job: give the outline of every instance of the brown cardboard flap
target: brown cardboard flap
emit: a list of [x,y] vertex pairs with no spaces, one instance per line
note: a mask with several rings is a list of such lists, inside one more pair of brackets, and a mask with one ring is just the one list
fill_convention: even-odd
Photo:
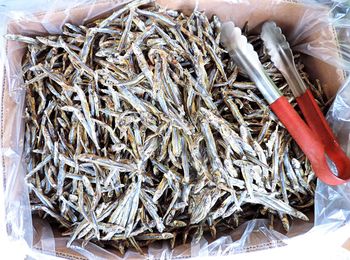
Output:
[[[265,20],[274,20],[283,30],[289,37],[295,25],[299,23],[306,14],[316,17],[327,17],[328,13],[327,9],[323,8],[307,6],[290,2],[263,0],[237,1],[219,0],[199,0],[197,8],[206,12],[208,16],[215,14],[225,21],[229,20],[233,20],[237,26],[242,26],[248,20],[251,28],[258,28]],[[35,20],[31,17],[13,21],[9,23],[8,29],[8,33],[16,34],[31,35],[45,34],[58,30],[63,23],[68,21],[75,24],[80,24],[88,19],[106,12],[115,7],[118,1],[99,1],[92,5],[79,7],[72,9],[68,12],[62,11],[58,11],[49,15],[41,13],[35,16]],[[2,148],[10,150],[15,150],[14,148],[18,146],[14,141],[18,142],[21,138],[15,135],[13,128],[23,108],[17,103],[13,97],[20,92],[15,91],[19,84],[12,84],[11,86],[7,80],[3,85],[2,106],[3,119],[1,132],[2,136]],[[311,57],[304,57],[305,65],[308,72],[312,78],[320,80],[324,87],[328,97],[333,96],[341,84],[344,77],[341,71],[334,67],[324,62]],[[313,32],[305,41],[319,41],[329,44],[329,56],[335,56],[339,54],[336,51],[336,40],[332,28],[324,23],[319,23]],[[174,9],[179,9],[189,13],[196,7],[196,0],[158,0],[157,2],[162,6]],[[13,64],[20,65],[24,50],[23,45],[9,40],[7,48],[8,57]],[[78,254],[70,249],[65,248],[63,240],[58,239],[56,245],[56,252],[63,257],[80,259]],[[291,235],[301,234],[307,230],[312,226],[312,221],[308,223],[297,221],[292,222]],[[17,174],[16,170],[12,170],[13,162],[19,159],[4,155],[3,160],[4,173]],[[17,83],[21,82],[19,71],[15,71],[15,66],[10,66],[8,71],[11,80],[15,78]],[[190,245],[185,245],[187,251]],[[179,248],[174,251],[183,250]]]

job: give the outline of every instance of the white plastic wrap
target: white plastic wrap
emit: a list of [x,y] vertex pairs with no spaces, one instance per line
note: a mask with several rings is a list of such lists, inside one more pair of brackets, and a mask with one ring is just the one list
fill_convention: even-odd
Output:
[[[0,78],[6,88],[0,88],[0,101],[1,109],[0,118],[1,164],[0,193],[4,194],[0,209],[1,224],[0,231],[7,230],[9,240],[23,253],[36,258],[40,252],[50,255],[78,257],[74,252],[89,258],[99,258],[103,259],[118,258],[113,252],[109,252],[91,243],[83,247],[79,241],[74,242],[70,249],[65,249],[67,238],[54,238],[50,225],[39,219],[32,219],[29,202],[28,190],[24,181],[25,167],[22,157],[23,139],[23,122],[22,115],[25,90],[20,87],[22,82],[20,53],[25,45],[17,43],[10,48],[2,36],[0,42]],[[318,183],[315,199],[314,227],[309,231],[313,223],[293,222],[291,232],[286,235],[274,230],[270,230],[266,220],[257,219],[244,224],[234,232],[210,242],[203,239],[198,243],[180,247],[170,250],[165,242],[148,248],[149,259],[166,259],[172,257],[202,257],[216,255],[227,255],[255,251],[261,249],[274,248],[278,251],[285,250],[292,254],[298,254],[296,248],[310,248],[325,245],[336,248],[342,245],[350,233],[348,223],[350,219],[350,184],[334,187],[330,187],[322,183]],[[350,24],[346,3],[329,1],[324,6],[315,1],[303,1],[309,5],[299,16],[296,23],[288,27],[287,36],[294,50],[307,54],[304,59],[316,58],[322,61],[322,65],[316,63],[316,69],[325,67],[323,61],[327,63],[332,72],[323,74],[321,79],[328,87],[326,92],[329,97],[333,96],[346,71],[350,68],[348,58],[350,54],[348,32],[345,28]],[[31,1],[5,1],[0,8],[0,34],[4,35],[16,24],[14,33],[20,33],[29,35],[41,33],[50,34],[60,34],[62,25],[66,22],[81,24],[94,17],[117,8],[127,1],[109,0],[79,0],[49,1],[33,0]],[[277,0],[265,1],[251,0],[206,0],[191,1],[179,0],[172,1],[160,0],[161,6],[179,7],[189,10],[194,8],[220,14],[224,20],[233,20],[238,26],[242,26],[242,21],[249,20],[252,27],[258,26],[266,18],[284,20],[278,13],[288,5],[293,13],[299,4]],[[328,118],[343,147],[349,154],[350,116],[350,79],[341,87],[328,114]],[[137,253],[128,250],[124,258],[139,257]],[[337,45],[334,39],[331,28],[335,28],[339,36]],[[21,25],[27,28],[30,23],[34,29],[21,31]],[[80,11],[80,7],[84,7],[84,16]],[[58,11],[62,15],[58,17],[54,16]],[[336,237],[330,243],[326,241]],[[322,16],[314,16],[319,12]],[[287,238],[299,234],[293,238]],[[232,14],[227,9],[232,10]],[[299,235],[307,231],[304,235]]]

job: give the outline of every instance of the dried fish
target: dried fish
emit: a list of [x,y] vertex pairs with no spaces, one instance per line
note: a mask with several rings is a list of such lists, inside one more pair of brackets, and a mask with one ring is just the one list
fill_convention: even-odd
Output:
[[[141,246],[157,240],[169,240],[174,247],[181,231],[185,242],[192,229],[196,241],[208,230],[215,236],[217,229],[240,224],[250,219],[249,209],[265,212],[272,218],[281,219],[285,228],[289,228],[288,216],[308,220],[300,210],[312,206],[315,182],[314,174],[306,157],[296,153],[289,135],[273,114],[251,80],[232,61],[219,43],[221,24],[217,16],[208,19],[203,12],[194,11],[189,17],[179,11],[163,10],[151,0],[134,0],[105,18],[92,21],[83,26],[65,23],[62,35],[32,37],[8,34],[7,39],[28,43],[28,51],[23,60],[23,72],[27,96],[25,115],[26,120],[24,157],[28,165],[26,178],[30,191],[32,209],[35,213],[40,212],[66,229],[65,235],[71,235],[68,246],[76,239],[97,242],[101,245],[114,241],[123,253],[128,246],[142,252]],[[285,96],[295,105],[294,99],[279,72],[265,54],[261,60]],[[264,47],[258,35],[251,35],[250,39],[261,54]],[[297,65],[304,78],[303,66],[297,53]],[[317,98],[324,105],[321,88],[317,88]]]

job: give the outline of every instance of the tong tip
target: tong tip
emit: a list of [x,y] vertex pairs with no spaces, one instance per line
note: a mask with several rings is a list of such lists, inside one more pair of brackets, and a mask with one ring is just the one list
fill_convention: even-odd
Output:
[[230,42],[234,33],[234,28],[236,28],[233,22],[231,21],[230,21],[222,24],[221,31],[220,42],[225,46],[227,46]]
[[257,54],[254,50],[253,46],[248,42],[247,37],[243,35],[241,30],[240,28],[235,26],[233,22],[227,22],[222,25],[221,37],[220,40],[221,43],[231,55],[235,56],[234,55],[237,50],[240,50],[246,56],[255,61],[259,64],[259,59]]
[[274,22],[272,21],[268,21],[263,24],[262,28],[261,37],[264,43],[268,53],[270,55],[272,62],[276,65],[274,66],[278,67],[280,70],[283,64],[283,63],[281,59],[281,51],[285,55],[291,60],[289,61],[293,61],[293,55],[289,44],[285,36],[282,32],[281,28]]
[[277,26],[275,22],[266,22],[262,27],[261,37],[270,56],[271,60],[277,68],[283,75],[287,81],[289,86],[293,93],[296,98],[301,95],[305,92],[307,88],[299,74],[297,69],[295,65],[293,54],[289,44],[280,27]]

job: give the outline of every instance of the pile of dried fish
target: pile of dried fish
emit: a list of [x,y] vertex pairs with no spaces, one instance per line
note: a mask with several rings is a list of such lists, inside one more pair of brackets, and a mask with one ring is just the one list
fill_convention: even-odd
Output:
[[[173,247],[177,241],[187,242],[188,233],[197,240],[208,230],[215,236],[217,231],[236,227],[245,221],[263,215],[280,218],[287,231],[290,217],[308,219],[299,209],[310,207],[313,203],[315,177],[309,163],[270,109],[246,74],[236,66],[219,43],[221,25],[218,17],[214,16],[209,20],[203,12],[194,11],[189,17],[178,11],[162,9],[150,0],[138,0],[130,3],[108,17],[79,26],[65,23],[62,35],[32,38],[18,35],[8,35],[7,38],[28,43],[28,50],[23,62],[23,72],[27,93],[25,115],[25,158],[28,166],[26,179],[29,186],[33,212],[57,222],[64,229],[63,234],[72,236],[68,244],[77,239],[113,246],[124,252],[125,248],[133,247],[140,251],[142,247],[156,240],[170,240]],[[295,104],[283,77],[273,66],[259,37],[253,34],[247,38],[255,47],[265,68],[282,92]],[[297,55],[297,66],[323,108],[322,88],[315,89],[309,82]],[[248,34],[246,25],[242,32]]]

